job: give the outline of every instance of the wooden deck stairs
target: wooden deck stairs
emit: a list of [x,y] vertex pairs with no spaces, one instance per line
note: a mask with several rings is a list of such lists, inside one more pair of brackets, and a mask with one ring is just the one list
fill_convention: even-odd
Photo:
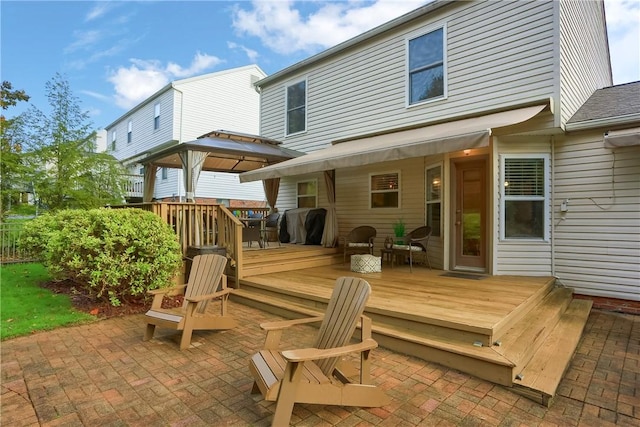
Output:
[[[318,246],[305,246],[303,250],[292,252],[287,250],[285,258],[281,252],[275,247],[265,250],[246,251],[255,256],[245,256],[243,272],[245,276],[250,276],[315,267],[331,265],[342,261],[342,253],[332,249],[328,249]],[[277,245],[272,242],[269,245]]]
[[[571,289],[556,286],[554,278],[549,278],[545,285],[493,328],[484,328],[466,324],[459,324],[423,314],[406,313],[369,305],[365,313],[372,318],[374,337],[381,346],[443,365],[504,386],[545,406],[550,405],[562,377],[575,351],[591,308],[592,301],[573,299]],[[231,299],[289,318],[316,315],[324,311],[328,299],[320,295],[270,285],[271,279],[259,277],[264,272],[286,271],[286,263],[276,258],[269,259],[265,250],[264,265],[252,267],[256,275],[241,280],[241,288],[233,291]],[[321,255],[310,251],[307,255],[290,261],[294,267],[307,268],[317,262],[342,262],[342,255]],[[320,257],[317,261],[308,258]]]

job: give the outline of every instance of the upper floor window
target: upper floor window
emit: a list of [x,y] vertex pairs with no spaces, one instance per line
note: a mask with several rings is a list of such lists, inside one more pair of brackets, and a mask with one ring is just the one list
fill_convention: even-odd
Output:
[[317,180],[311,180],[309,181],[302,181],[297,183],[297,208],[317,208]]
[[163,180],[167,180],[168,178],[168,168],[164,167],[162,167],[161,170],[161,179]]
[[153,126],[154,130],[158,130],[160,127],[160,104],[158,103],[154,105],[154,117]]
[[501,198],[501,239],[548,239],[548,221],[549,201],[547,177],[548,177],[549,159],[548,155],[503,155],[501,173],[502,190],[503,194]]
[[396,208],[400,207],[400,174],[397,172],[382,174],[370,175],[370,208]]
[[288,135],[305,131],[306,129],[306,79],[286,87],[286,134]]
[[442,167],[439,165],[427,169],[426,174],[426,225],[430,226],[432,230],[432,236],[441,236],[442,216]]
[[410,105],[433,99],[445,97],[445,48],[444,44],[445,32],[444,28],[440,28],[407,41],[408,42],[408,99]]
[[112,151],[115,151],[116,149],[116,132],[115,129],[112,133],[111,148]]
[[127,143],[131,143],[132,141],[132,120],[128,121],[127,134]]

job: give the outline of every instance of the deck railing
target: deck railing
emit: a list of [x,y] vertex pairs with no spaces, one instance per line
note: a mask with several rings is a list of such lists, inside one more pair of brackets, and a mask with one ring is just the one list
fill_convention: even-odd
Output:
[[149,211],[159,216],[174,229],[185,256],[191,247],[201,248],[211,246],[216,246],[225,248],[227,256],[230,260],[228,265],[235,270],[236,287],[243,276],[242,231],[244,226],[240,219],[248,218],[256,214],[267,216],[269,208],[228,208],[223,205],[215,204],[203,204],[172,202],[150,202],[113,206],[111,208],[137,208]]

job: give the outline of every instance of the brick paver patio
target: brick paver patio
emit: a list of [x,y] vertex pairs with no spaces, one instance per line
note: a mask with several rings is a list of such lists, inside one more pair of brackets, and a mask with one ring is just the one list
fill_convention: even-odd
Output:
[[[111,319],[87,325],[61,329],[1,342],[2,395],[0,423],[4,426],[269,426],[274,405],[250,393],[252,382],[248,369],[248,358],[262,346],[264,334],[257,324],[279,317],[232,302],[230,307],[240,320],[239,328],[223,332],[195,332],[191,349],[180,352],[171,331],[159,329],[155,340],[142,342],[144,328],[142,315]],[[502,387],[441,366],[379,348],[374,351],[374,379],[393,399],[389,406],[370,409],[296,404],[291,421],[296,426],[555,426],[640,426],[640,316],[593,310],[576,354],[551,408],[545,408]],[[310,341],[314,330],[304,327],[284,339],[289,344]]]

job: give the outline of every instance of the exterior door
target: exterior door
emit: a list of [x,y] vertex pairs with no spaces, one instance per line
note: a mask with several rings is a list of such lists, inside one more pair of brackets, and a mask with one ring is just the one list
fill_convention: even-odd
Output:
[[454,234],[453,238],[454,244],[453,252],[454,269],[468,269],[476,271],[486,271],[487,263],[487,172],[486,159],[463,159],[453,162],[454,186],[455,195],[452,199],[454,203]]

